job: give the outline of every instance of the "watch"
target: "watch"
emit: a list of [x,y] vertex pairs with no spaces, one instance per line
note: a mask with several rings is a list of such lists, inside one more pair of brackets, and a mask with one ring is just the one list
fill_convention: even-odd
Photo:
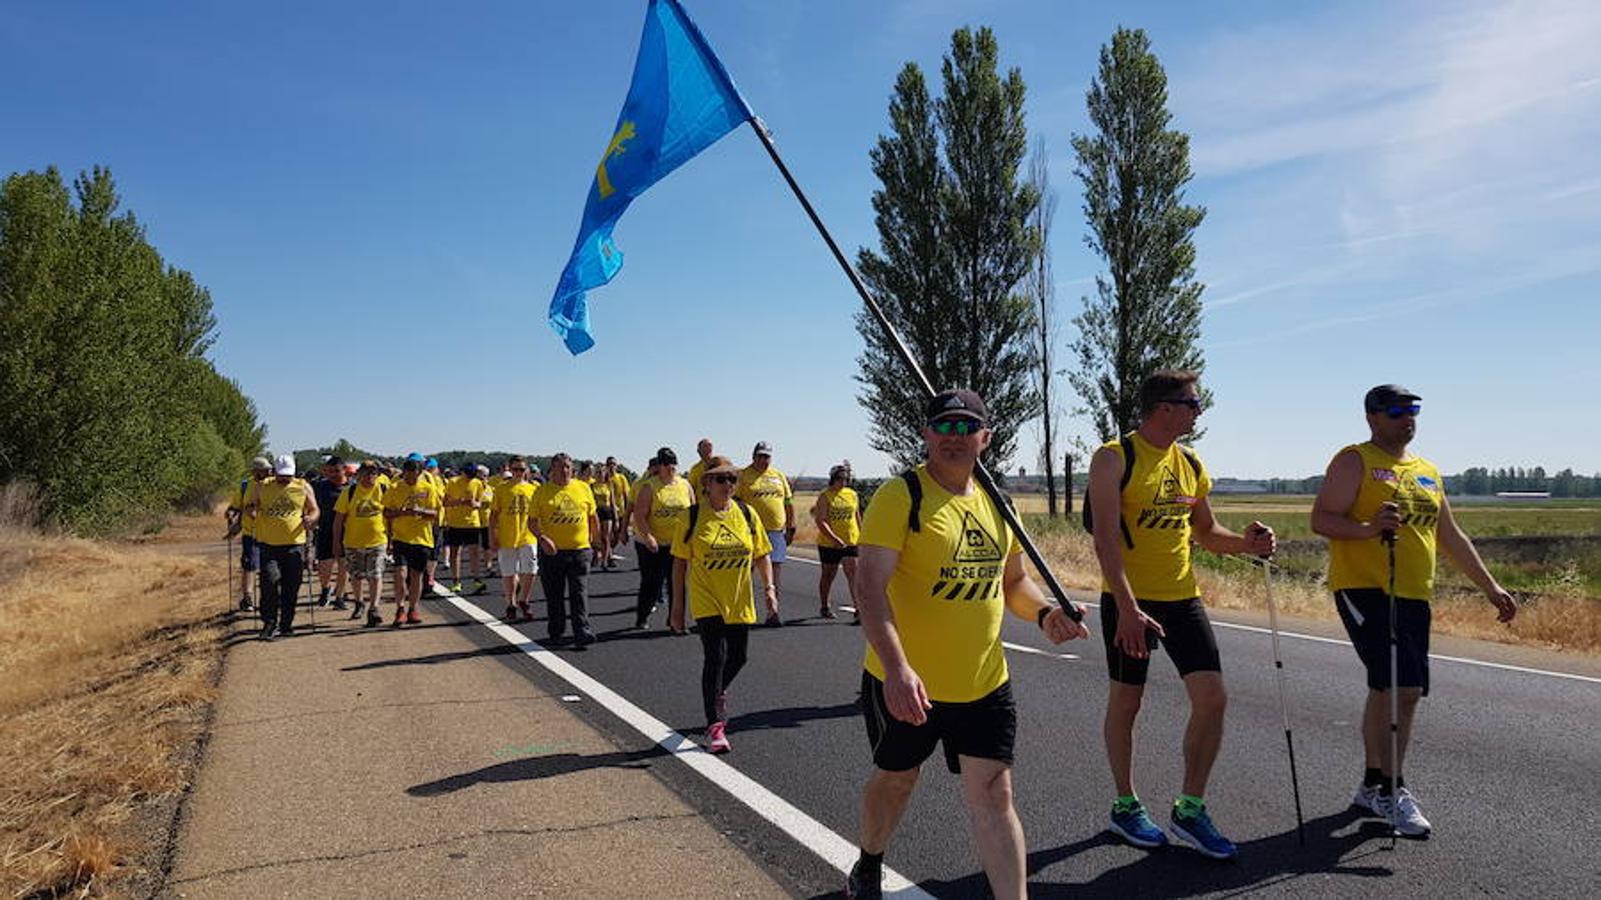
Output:
[[1047,605],[1039,610],[1037,614],[1037,622],[1039,627],[1043,629],[1045,620],[1050,613],[1058,607],[1051,605]]

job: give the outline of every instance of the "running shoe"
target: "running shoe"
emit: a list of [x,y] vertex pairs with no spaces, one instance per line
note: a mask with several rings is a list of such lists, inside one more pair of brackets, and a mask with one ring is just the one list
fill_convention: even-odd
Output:
[[391,624],[391,627],[400,628],[405,622],[405,617],[403,612],[397,610],[395,617]]
[[508,623],[515,622],[518,617],[518,611],[516,607],[509,605],[506,608],[502,616],[502,620]]
[[276,636],[276,630],[274,626],[270,625],[266,625],[260,630],[259,637],[260,640],[270,642],[274,640]]
[[451,591],[459,595],[463,594],[464,590],[464,584],[460,581],[456,581],[450,588]]
[[364,601],[355,601],[352,613],[348,618],[353,621],[361,618],[365,605]]
[[768,615],[764,623],[766,627],[780,627],[784,624],[778,613],[775,612]]
[[371,610],[368,614],[364,627],[369,628],[380,626],[382,623],[382,616],[375,610]]
[[288,626],[280,625],[276,631],[276,637],[293,637],[295,633],[292,626]]
[[1421,837],[1429,835],[1432,830],[1431,823],[1423,816],[1412,794],[1406,787],[1398,788],[1393,797],[1382,795],[1376,796],[1373,811],[1388,820],[1394,830],[1405,836],[1412,837]]
[[332,609],[341,610],[348,608],[350,602],[346,596],[338,596],[331,605]]
[[1167,845],[1169,841],[1165,832],[1153,821],[1144,805],[1136,800],[1131,806],[1121,806],[1115,801],[1110,814],[1109,830],[1134,846],[1144,848],[1153,848]]
[[1237,853],[1237,846],[1221,834],[1212,822],[1207,809],[1203,806],[1192,815],[1183,815],[1175,808],[1170,821],[1170,829],[1174,837],[1192,846],[1195,850],[1208,857],[1221,860],[1233,858]]
[[322,588],[318,598],[317,605],[326,607],[329,603],[329,588]]
[[534,618],[530,604],[526,602],[523,602],[519,604],[521,615],[524,621],[532,621]]
[[1351,800],[1352,808],[1358,808],[1374,814],[1378,813],[1376,805],[1380,792],[1380,785],[1362,784]]
[[726,734],[726,723],[722,721],[711,723],[707,730],[707,736],[709,741],[708,748],[711,753],[716,754],[730,753],[731,745]]
[[473,596],[481,595],[487,592],[488,586],[482,579],[474,579],[470,594]]
[[241,596],[238,603],[238,607],[240,611],[248,612],[254,610],[254,604],[251,596],[247,594]]
[[819,612],[820,617],[827,619],[833,619],[837,618],[836,614],[831,606],[821,606]]
[[423,620],[416,610],[411,610],[407,613],[406,620],[406,624],[422,624]]
[[881,870],[871,877],[861,872],[861,865],[859,860],[848,873],[844,895],[851,900],[882,900]]

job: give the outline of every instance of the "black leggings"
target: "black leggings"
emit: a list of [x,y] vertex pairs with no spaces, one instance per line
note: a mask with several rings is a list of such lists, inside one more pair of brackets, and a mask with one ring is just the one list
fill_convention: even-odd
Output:
[[704,657],[701,681],[703,705],[708,724],[719,721],[717,699],[728,687],[746,663],[750,625],[744,624],[728,624],[719,616],[696,618],[697,631],[703,646]]
[[658,605],[668,602],[670,595],[669,591],[673,562],[670,545],[659,545],[657,550],[652,552],[643,544],[636,541],[634,545],[639,562],[640,580],[636,611],[636,625],[645,626],[651,613]]
[[277,627],[287,631],[292,627],[298,596],[304,573],[304,547],[300,545],[260,545],[261,556],[260,581],[260,615],[265,627]]

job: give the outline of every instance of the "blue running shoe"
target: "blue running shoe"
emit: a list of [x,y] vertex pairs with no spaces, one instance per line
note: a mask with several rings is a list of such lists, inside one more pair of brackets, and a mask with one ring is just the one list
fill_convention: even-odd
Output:
[[1124,807],[1115,802],[1111,812],[1109,830],[1134,846],[1144,848],[1153,848],[1168,845],[1167,835],[1152,819],[1143,804],[1136,801],[1131,806]]
[[1170,825],[1173,835],[1207,857],[1220,860],[1232,859],[1237,853],[1237,846],[1221,834],[1212,822],[1206,808],[1203,806],[1192,815],[1183,815],[1177,808],[1173,812]]

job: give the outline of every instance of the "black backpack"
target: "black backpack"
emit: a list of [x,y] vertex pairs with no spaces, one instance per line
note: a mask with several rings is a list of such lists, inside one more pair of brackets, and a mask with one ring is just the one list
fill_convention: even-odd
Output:
[[[915,468],[903,471],[899,477],[906,483],[910,500],[908,512],[908,527],[911,532],[921,532],[921,504],[923,497],[921,481]],[[1004,490],[996,489],[1005,505],[1015,513],[1015,507],[1009,495]]]
[[[1119,485],[1119,496],[1125,490],[1131,479],[1135,466],[1136,456],[1132,433],[1122,436],[1119,443],[1123,454],[1124,468]],[[1093,515],[1090,498],[1090,492],[1086,489],[1081,506],[1082,525],[1086,533],[1093,534]],[[1191,449],[1179,445],[1180,452],[1189,464],[1193,473],[1199,480],[1202,470],[1199,459]],[[1130,530],[1120,511],[1119,522],[1125,544],[1132,550],[1134,544]]]

